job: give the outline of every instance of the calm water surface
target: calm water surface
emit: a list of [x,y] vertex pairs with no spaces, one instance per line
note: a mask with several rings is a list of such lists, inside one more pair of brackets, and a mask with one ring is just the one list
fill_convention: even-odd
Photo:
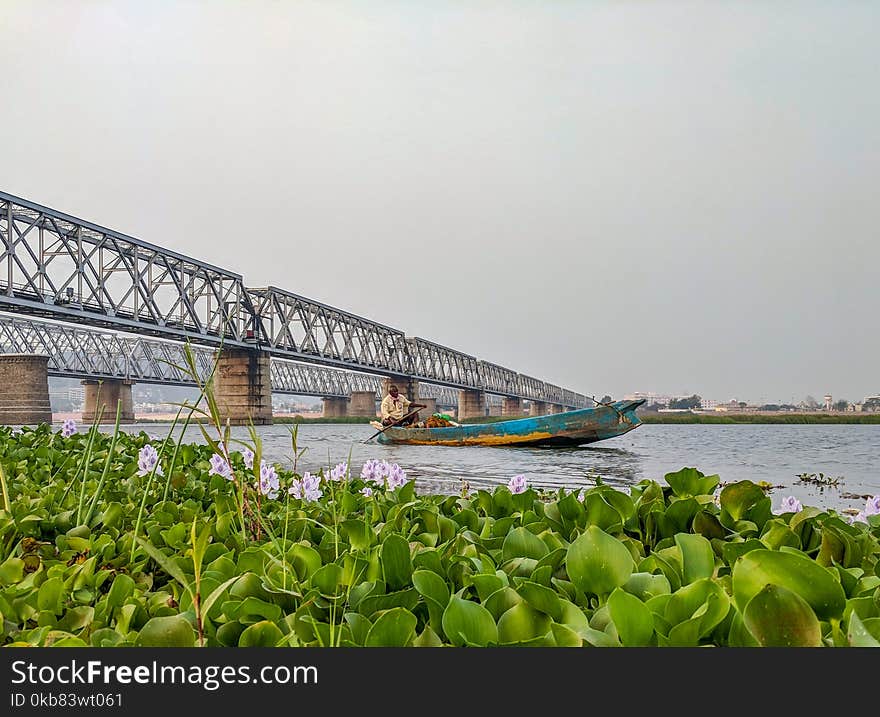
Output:
[[[880,493],[880,425],[642,425],[626,435],[579,448],[547,448],[388,446],[362,442],[376,431],[367,424],[300,424],[297,445],[305,450],[296,469],[312,471],[350,459],[356,475],[365,460],[376,457],[400,464],[422,492],[458,493],[465,480],[473,488],[494,486],[522,473],[533,485],[547,488],[593,486],[596,476],[617,487],[630,486],[645,478],[661,480],[665,474],[690,465],[707,474],[718,473],[723,483],[747,479],[764,480],[781,487],[771,493],[776,506],[786,494],[798,497],[804,504],[839,509],[864,507],[864,499],[847,496]],[[293,454],[289,424],[259,427],[265,458],[291,467]],[[840,479],[838,487],[820,487],[799,481],[798,473],[820,473]],[[168,424],[141,424],[125,427],[128,432],[143,431],[154,438],[167,436]],[[199,429],[189,428],[185,440],[204,443]],[[247,428],[233,428],[233,436],[247,441]]]

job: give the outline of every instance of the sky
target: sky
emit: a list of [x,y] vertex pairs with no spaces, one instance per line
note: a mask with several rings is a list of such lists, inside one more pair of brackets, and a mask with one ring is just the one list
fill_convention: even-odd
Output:
[[140,2],[5,0],[0,6],[0,62],[2,81],[0,189],[240,273],[248,286],[277,286],[596,398],[641,391],[763,402],[798,401],[809,395],[855,400],[880,391],[878,188],[880,184],[880,4],[869,2],[486,1]]

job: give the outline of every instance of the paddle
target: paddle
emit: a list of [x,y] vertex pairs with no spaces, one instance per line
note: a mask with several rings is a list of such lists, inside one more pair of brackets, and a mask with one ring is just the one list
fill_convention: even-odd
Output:
[[425,405],[419,405],[416,409],[406,414],[400,418],[396,420],[387,426],[378,431],[367,439],[362,442],[366,443],[368,442],[389,428],[393,427],[405,419],[409,417],[418,413],[421,408],[425,408]]

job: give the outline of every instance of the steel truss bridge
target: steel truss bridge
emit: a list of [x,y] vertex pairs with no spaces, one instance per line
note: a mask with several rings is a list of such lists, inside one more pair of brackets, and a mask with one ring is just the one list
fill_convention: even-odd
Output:
[[4,245],[0,260],[0,309],[63,322],[81,324],[153,338],[215,348],[221,346],[266,351],[272,358],[373,375],[411,377],[422,382],[455,390],[466,389],[577,408],[591,405],[590,399],[580,394],[418,337],[406,337],[405,332],[275,287],[247,287],[241,275],[0,191],[0,239]]
[[[196,387],[197,383],[187,368],[184,344],[54,323],[42,320],[25,319],[0,314],[0,354],[22,353],[47,355],[49,359],[47,369],[50,376],[98,380],[117,379],[140,383]],[[381,377],[279,359],[271,359],[270,370],[273,393],[343,398],[356,391],[373,391],[381,399]],[[199,346],[191,346],[197,375],[202,382],[209,377],[214,367],[215,355],[214,350]],[[457,391],[447,387],[420,383],[420,396],[436,398],[440,405],[451,406],[458,404]]]

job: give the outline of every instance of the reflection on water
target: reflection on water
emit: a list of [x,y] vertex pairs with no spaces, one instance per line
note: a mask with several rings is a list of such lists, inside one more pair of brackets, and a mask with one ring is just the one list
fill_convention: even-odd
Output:
[[[376,430],[365,424],[302,424],[298,431],[298,447],[306,449],[296,468],[313,471],[348,460],[357,472],[366,459],[377,458],[399,463],[416,480],[419,490],[458,493],[465,481],[473,488],[494,486],[522,473],[532,485],[551,489],[594,485],[596,476],[614,487],[626,487],[646,478],[662,480],[665,474],[690,465],[708,474],[717,473],[725,483],[746,479],[787,486],[774,492],[774,506],[786,495],[794,495],[807,504],[825,507],[862,507],[857,499],[845,498],[844,494],[880,494],[880,425],[644,425],[622,436],[583,447],[551,448],[408,446],[383,446],[372,441],[364,443]],[[293,464],[290,424],[258,427],[266,458],[289,466]],[[821,473],[842,479],[838,488],[824,488],[799,482],[798,473]],[[144,431],[153,438],[167,436],[168,424],[146,424],[124,427],[128,431]],[[187,429],[186,441],[204,442],[198,427]],[[246,427],[232,428],[233,438],[248,441]]]

